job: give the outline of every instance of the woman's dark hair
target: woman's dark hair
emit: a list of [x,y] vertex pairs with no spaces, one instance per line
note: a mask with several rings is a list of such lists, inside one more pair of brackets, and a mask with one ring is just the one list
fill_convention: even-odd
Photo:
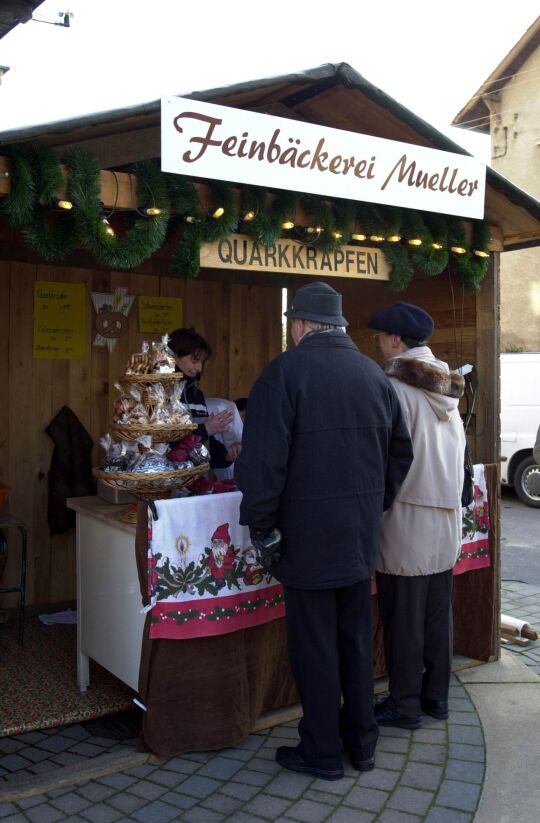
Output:
[[204,338],[191,328],[179,328],[169,334],[168,346],[177,357],[182,357],[192,354],[203,357],[207,360],[212,354],[212,349]]

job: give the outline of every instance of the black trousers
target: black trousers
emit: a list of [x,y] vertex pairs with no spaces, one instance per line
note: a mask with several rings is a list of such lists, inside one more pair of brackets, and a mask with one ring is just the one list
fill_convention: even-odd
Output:
[[452,569],[445,572],[423,576],[402,576],[377,573],[376,577],[380,616],[382,620],[386,666],[389,679],[389,691],[392,702],[405,715],[415,716],[420,714],[420,696],[445,702],[448,698],[452,656],[452,613],[451,606],[452,584]]
[[367,759],[373,756],[378,735],[373,710],[373,661],[372,656],[371,581],[367,580],[348,587],[319,590],[302,590],[285,587],[285,597],[288,643],[291,665],[303,708],[303,717],[299,724],[300,752],[309,763],[321,768],[336,769],[342,766],[341,741],[355,759]]

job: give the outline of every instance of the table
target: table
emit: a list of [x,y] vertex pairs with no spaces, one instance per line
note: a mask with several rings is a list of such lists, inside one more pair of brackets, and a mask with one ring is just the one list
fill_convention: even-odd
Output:
[[78,621],[77,626],[77,682],[81,691],[85,692],[89,685],[89,658],[93,659],[137,692],[143,632],[145,617],[141,610],[141,596],[134,550],[136,527],[118,520],[118,514],[126,510],[126,506],[113,505],[96,496],[67,499],[67,506],[76,512],[76,568]]

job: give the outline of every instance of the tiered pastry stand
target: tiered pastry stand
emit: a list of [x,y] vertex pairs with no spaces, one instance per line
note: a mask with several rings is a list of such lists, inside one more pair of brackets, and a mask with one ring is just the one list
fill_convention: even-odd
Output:
[[[173,490],[186,487],[198,477],[209,469],[209,463],[205,463],[184,469],[155,472],[146,472],[108,471],[101,468],[94,468],[93,473],[96,478],[113,488],[123,490],[144,501],[150,501],[167,498]],[[198,427],[194,424],[165,424],[149,423],[132,425],[115,423],[111,424],[111,431],[119,440],[134,441],[145,435],[150,435],[154,443],[174,442],[180,440]],[[170,388],[175,381],[184,379],[181,372],[166,374],[145,374],[141,375],[125,374],[119,382],[123,385],[136,384],[142,389],[143,396],[145,387],[159,382]],[[125,522],[136,522],[136,513],[131,508],[119,515],[119,519]],[[150,416],[152,406],[143,402]]]

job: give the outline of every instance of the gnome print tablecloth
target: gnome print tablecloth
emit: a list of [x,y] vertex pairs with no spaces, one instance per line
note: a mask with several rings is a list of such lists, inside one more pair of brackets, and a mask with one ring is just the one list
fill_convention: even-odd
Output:
[[251,544],[247,527],[239,525],[240,491],[176,499],[155,501],[157,521],[148,510],[148,590],[151,612],[150,639],[183,639],[225,634],[264,623],[283,616],[285,612],[282,586],[257,563],[257,555]]
[[474,497],[472,503],[462,511],[462,541],[460,553],[453,574],[459,574],[476,569],[488,567],[490,563],[489,531],[490,527],[489,504],[487,486],[485,475],[485,468],[483,464],[474,464]]

